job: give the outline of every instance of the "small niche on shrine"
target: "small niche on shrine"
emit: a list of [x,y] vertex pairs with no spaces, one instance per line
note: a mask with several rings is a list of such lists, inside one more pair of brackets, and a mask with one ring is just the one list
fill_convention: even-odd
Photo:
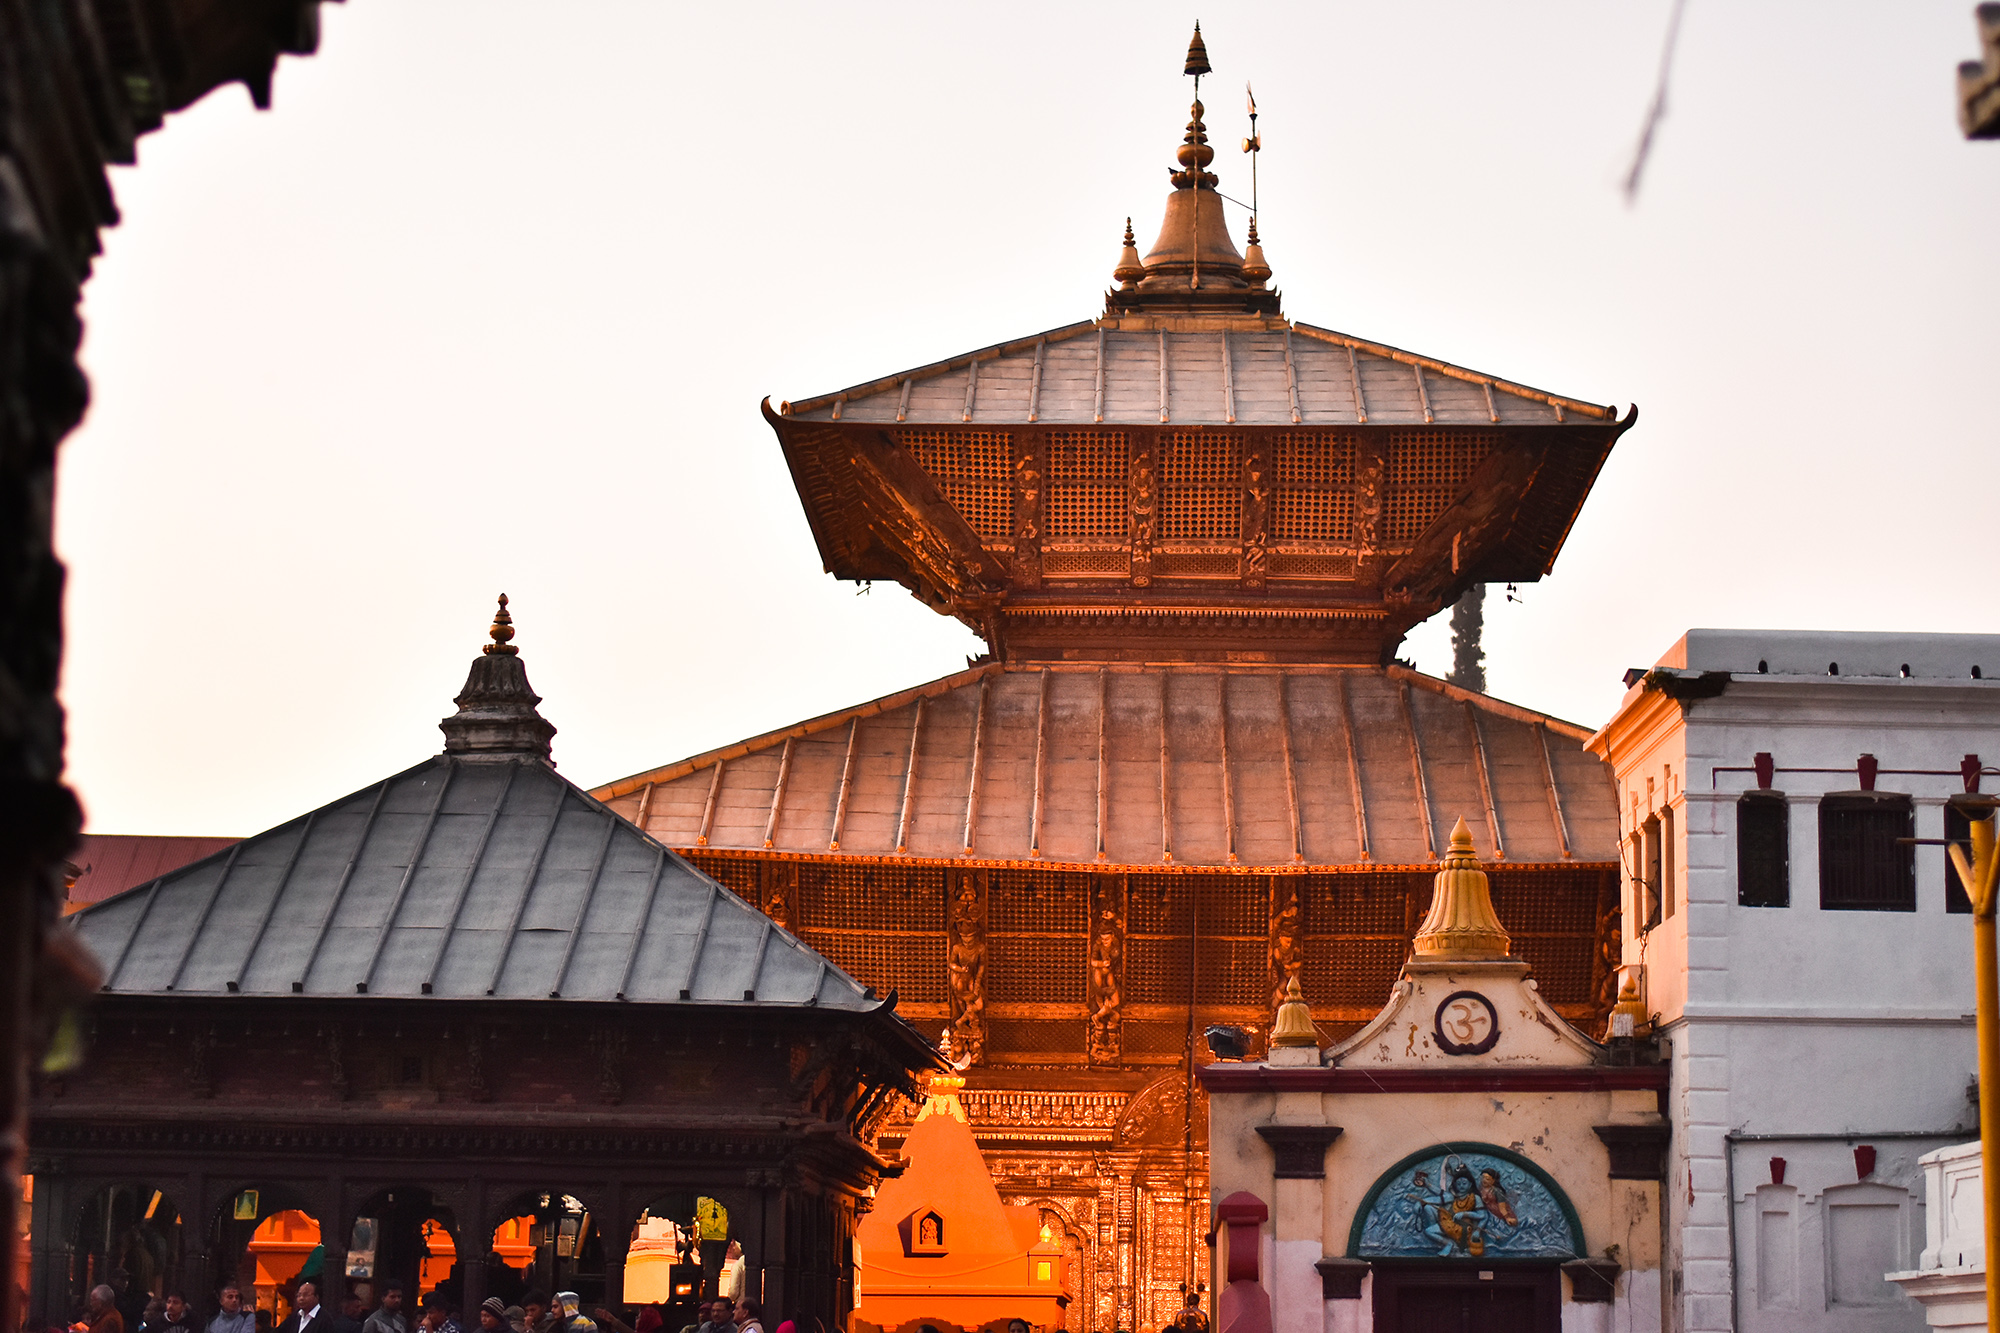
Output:
[[945,1222],[941,1212],[929,1207],[919,1209],[907,1216],[900,1226],[905,1254],[911,1257],[935,1257],[947,1254],[945,1239]]

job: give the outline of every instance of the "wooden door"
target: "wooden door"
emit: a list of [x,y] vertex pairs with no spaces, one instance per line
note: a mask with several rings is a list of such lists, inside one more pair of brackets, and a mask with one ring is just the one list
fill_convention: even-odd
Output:
[[1560,1277],[1553,1266],[1486,1270],[1453,1268],[1399,1268],[1377,1265],[1374,1294],[1375,1327],[1383,1333],[1560,1333]]

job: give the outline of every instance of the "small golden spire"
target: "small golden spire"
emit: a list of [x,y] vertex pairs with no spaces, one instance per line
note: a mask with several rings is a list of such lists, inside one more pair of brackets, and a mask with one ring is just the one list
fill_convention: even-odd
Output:
[[1188,49],[1183,75],[1198,77],[1212,73],[1198,21]]
[[1129,215],[1125,225],[1122,250],[1113,275],[1123,290],[1133,290],[1140,279],[1145,277],[1146,271],[1137,251]]
[[1315,1047],[1319,1045],[1318,1034],[1296,973],[1288,979],[1284,1001],[1278,1007],[1268,1043],[1273,1047]]
[[1634,968],[1624,970],[1617,999],[1610,1015],[1605,1038],[1641,1038],[1650,1034],[1650,1026],[1645,1013],[1645,1007],[1640,998]]
[[1272,274],[1262,250],[1254,214],[1250,221],[1242,275],[1254,290],[1263,288]]
[[1443,867],[1435,876],[1433,902],[1413,942],[1416,958],[1447,960],[1498,960],[1508,958],[1511,940],[1492,907],[1487,874],[1479,869],[1470,831],[1462,817],[1454,827]]
[[968,1120],[957,1095],[967,1082],[963,1072],[966,1062],[952,1059],[951,1033],[947,1029],[939,1044],[939,1051],[947,1066],[946,1070],[930,1072],[925,1082],[925,1101],[916,1119],[920,1121],[934,1114],[948,1115],[963,1122]]
[[507,610],[509,598],[504,593],[498,596],[498,609],[489,631],[492,642],[483,647],[484,654],[513,656],[518,654],[518,649],[511,644],[514,633],[511,617]]

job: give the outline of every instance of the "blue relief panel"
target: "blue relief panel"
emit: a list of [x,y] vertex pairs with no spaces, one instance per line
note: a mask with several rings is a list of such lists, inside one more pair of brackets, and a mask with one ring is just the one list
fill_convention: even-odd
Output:
[[1371,1192],[1355,1249],[1359,1257],[1490,1259],[1566,1259],[1575,1257],[1577,1240],[1573,1211],[1542,1176],[1511,1156],[1469,1148],[1437,1148],[1399,1163]]

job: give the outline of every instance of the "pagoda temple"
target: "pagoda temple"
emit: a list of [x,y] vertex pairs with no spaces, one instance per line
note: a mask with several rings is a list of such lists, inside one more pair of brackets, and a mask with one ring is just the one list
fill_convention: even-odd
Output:
[[[1298,968],[1312,978],[1312,1019],[1334,1041],[1376,1016],[1407,957],[1454,817],[1467,813],[1494,898],[1546,1000],[1565,1020],[1595,1031],[1616,996],[1619,829],[1609,769],[1581,747],[1588,731],[1396,665],[1402,634],[1479,583],[1536,580],[1549,571],[1600,466],[1634,416],[1286,317],[1255,227],[1236,249],[1198,99],[1173,163],[1163,227],[1143,258],[1128,227],[1101,316],[765,410],[829,572],[844,580],[891,581],[982,634],[991,651],[965,672],[619,780],[592,794],[746,898],[970,1058],[960,1103],[1008,1206],[1033,1206],[1065,1248],[1071,1329],[1163,1327],[1210,1275],[1204,1028],[1263,1027]],[[868,1126],[891,1149],[910,1131],[911,1104]],[[1209,71],[1198,39],[1187,72]]]

